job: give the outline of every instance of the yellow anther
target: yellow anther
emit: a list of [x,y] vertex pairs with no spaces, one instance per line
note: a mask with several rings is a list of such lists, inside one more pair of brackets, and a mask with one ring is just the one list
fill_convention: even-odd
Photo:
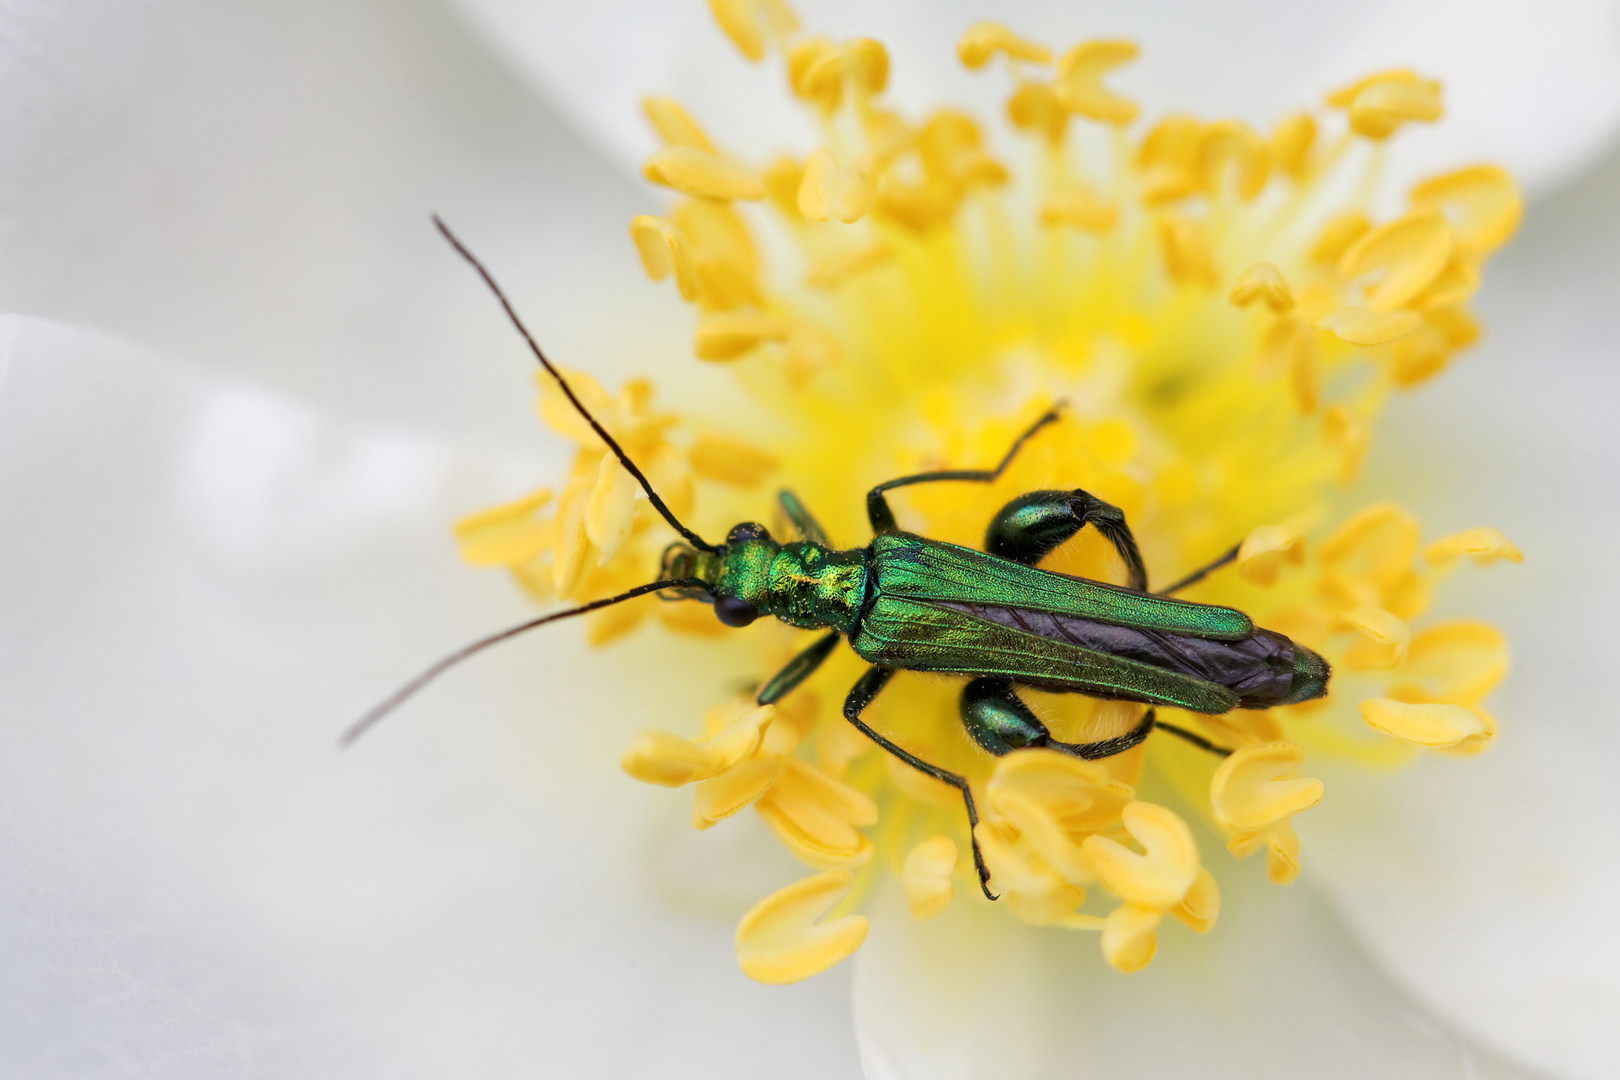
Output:
[[673,213],[674,222],[688,241],[703,302],[706,309],[728,311],[740,306],[759,306],[764,300],[758,282],[758,257],[748,230],[737,211],[731,205],[702,199],[686,199],[678,205]]
[[1286,885],[1298,876],[1299,868],[1299,842],[1297,834],[1290,824],[1284,822],[1272,826],[1265,830],[1265,838],[1267,849],[1267,878],[1275,885]]
[[1330,219],[1319,234],[1309,253],[1313,262],[1336,265],[1346,250],[1372,227],[1364,215],[1356,211],[1348,211]]
[[1106,917],[1101,936],[1101,947],[1105,960],[1118,971],[1129,974],[1140,970],[1150,962],[1156,951],[1155,929],[1164,915],[1163,909],[1152,906],[1124,903]]
[[1306,756],[1298,745],[1288,742],[1270,742],[1237,750],[1223,761],[1211,780],[1210,791],[1211,805],[1217,821],[1228,830],[1253,831],[1286,819],[1314,805],[1322,798],[1323,786],[1320,780],[1301,777],[1297,773]]
[[1344,628],[1355,631],[1360,635],[1343,656],[1342,664],[1348,669],[1358,671],[1393,668],[1401,664],[1407,657],[1410,643],[1410,631],[1406,621],[1391,612],[1380,607],[1362,606],[1341,612],[1338,619]]
[[[692,821],[695,829],[703,830],[753,804],[775,784],[787,767],[781,758],[760,756],[743,762],[714,777],[700,781],[694,787]],[[766,741],[781,723],[777,721],[766,731]]]
[[1202,142],[1203,125],[1196,119],[1184,116],[1169,116],[1158,122],[1150,131],[1137,151],[1136,158],[1143,204],[1150,207],[1166,204],[1193,193],[1199,185],[1200,179],[1197,168],[1197,155]]
[[819,147],[806,161],[797,196],[797,207],[805,218],[813,222],[822,222],[835,218],[845,223],[857,221],[871,209],[876,197],[876,183],[872,168],[863,166],[842,167],[832,151]]
[[1220,896],[1217,882],[1208,869],[1201,866],[1192,885],[1181,901],[1171,910],[1171,914],[1184,924],[1198,933],[1207,933],[1217,923],[1220,907]]
[[[537,405],[540,418],[556,433],[584,447],[596,449],[606,449],[589,424],[572,405],[549,373],[540,370],[535,377],[540,391]],[[616,410],[615,403],[597,381],[585,373],[563,368],[562,373],[580,400],[590,412],[600,418],[613,416]],[[605,425],[612,431],[615,426],[610,422]]]
[[1423,312],[1425,323],[1439,333],[1449,348],[1457,350],[1467,347],[1479,339],[1481,331],[1478,321],[1466,309],[1459,307],[1430,307]]
[[943,185],[949,206],[953,208],[963,189],[978,184],[998,184],[1006,181],[1008,173],[983,150],[983,139],[976,123],[968,115],[952,110],[938,110],[932,114],[917,133],[916,146],[930,180]]
[[1477,263],[1460,248],[1454,245],[1452,257],[1441,271],[1421,293],[1411,299],[1409,306],[1419,310],[1431,308],[1451,308],[1466,302],[1478,288],[1480,279]]
[[1270,586],[1275,582],[1283,565],[1301,565],[1304,560],[1304,538],[1298,530],[1287,526],[1268,525],[1258,527],[1250,532],[1240,546],[1236,562],[1238,573],[1246,579],[1262,586]]
[[704,131],[676,100],[669,98],[650,96],[642,100],[643,112],[658,135],[667,144],[688,146],[712,152],[716,149]]
[[889,261],[893,254],[892,248],[883,240],[876,240],[858,246],[831,252],[817,259],[805,277],[806,285],[818,289],[832,289],[843,285],[865,272]]
[[824,868],[860,865],[872,857],[873,845],[856,827],[875,824],[879,813],[876,804],[867,794],[832,778],[801,759],[787,757],[783,773],[754,805],[756,811],[790,852],[811,867]]
[[1374,74],[1329,95],[1327,101],[1329,105],[1347,110],[1352,131],[1377,141],[1386,138],[1407,121],[1434,122],[1443,112],[1440,100],[1441,85],[1436,81],[1425,79],[1408,69],[1397,69]]
[[667,442],[660,442],[650,458],[643,467],[652,485],[677,517],[683,517],[690,510],[694,495],[694,485],[691,471],[682,454]]
[[1270,170],[1270,154],[1267,145],[1249,126],[1237,120],[1225,120],[1208,125],[1202,132],[1195,165],[1201,187],[1210,193],[1218,192],[1222,174],[1229,164],[1237,167],[1237,190],[1240,198],[1246,201],[1253,198],[1263,189]]
[[634,737],[621,757],[621,767],[631,776],[644,782],[675,788],[717,776],[747,760],[760,746],[765,730],[775,716],[775,705],[766,705],[750,710],[707,739],[694,741],[657,729],[644,730]]
[[1315,141],[1317,130],[1315,120],[1307,113],[1296,113],[1282,120],[1273,131],[1269,143],[1272,160],[1277,169],[1296,178],[1302,177],[1309,169],[1309,152]]
[[699,293],[699,285],[689,246],[683,233],[671,223],[660,218],[648,215],[639,215],[630,222],[630,235],[635,243],[645,271],[652,280],[662,280],[673,272],[678,289],[683,299],[690,301],[695,300]]
[[1446,211],[1456,232],[1458,245],[1472,258],[1477,258],[1497,248],[1513,234],[1522,216],[1522,198],[1512,178],[1505,170],[1493,165],[1476,165],[1427,179],[1414,187],[1410,195],[1414,206],[1436,206]]
[[1523,560],[1523,554],[1498,531],[1489,527],[1476,527],[1435,541],[1425,548],[1423,554],[1426,561],[1432,565],[1443,565],[1463,556],[1471,557],[1477,565],[1484,566],[1501,559],[1520,564]]
[[1161,214],[1157,224],[1157,235],[1166,272],[1177,285],[1212,289],[1218,283],[1218,273],[1203,223],[1172,212]]
[[1125,804],[1135,798],[1132,787],[1116,780],[1103,765],[1044,748],[1033,748],[1006,754],[998,760],[986,788],[987,803],[994,810],[1001,798],[1012,792],[1022,793],[1035,801],[1056,826],[1073,833],[1089,833],[1107,828],[1116,823]]
[[1282,273],[1272,264],[1265,262],[1257,262],[1245,270],[1229,294],[1229,301],[1239,308],[1245,308],[1257,300],[1261,300],[1274,312],[1283,313],[1293,309],[1294,300]]
[[1073,47],[1058,60],[1054,88],[1058,102],[1071,112],[1099,121],[1122,126],[1135,118],[1139,110],[1135,103],[1110,91],[1102,85],[1102,78],[1112,70],[1136,58],[1139,49],[1133,42],[1122,40],[1092,40]]
[[1417,550],[1420,534],[1418,522],[1412,515],[1391,502],[1379,502],[1364,508],[1352,515],[1319,546],[1318,557],[1323,564],[1350,575],[1368,578],[1379,583],[1387,583],[1408,568]]
[[798,191],[803,175],[803,168],[800,162],[792,156],[784,156],[776,159],[766,170],[763,176],[767,197],[772,205],[791,220],[797,220],[800,216],[797,204]]
[[787,338],[791,330],[787,321],[779,317],[760,313],[728,313],[706,314],[700,321],[694,333],[694,352],[699,359],[717,361],[735,360],[767,341],[780,341]]
[[569,599],[581,584],[592,563],[592,546],[584,526],[584,516],[589,497],[595,485],[596,477],[576,476],[567,483],[559,496],[552,566],[554,591],[557,599]]
[[765,32],[767,25],[779,41],[798,29],[798,22],[791,9],[781,0],[709,0],[711,13],[722,30],[740,52],[749,60],[757,62],[763,59],[766,45]]
[[1430,285],[1450,261],[1454,248],[1454,233],[1442,214],[1432,207],[1421,207],[1363,235],[1344,252],[1338,264],[1338,273],[1347,280],[1378,273],[1380,278],[1367,290],[1367,306],[1375,312],[1388,312],[1409,302]]
[[790,85],[799,96],[829,112],[839,105],[846,85],[867,96],[883,91],[886,85],[890,67],[887,52],[881,42],[862,37],[837,44],[824,37],[811,37],[798,42],[789,54],[788,61]]
[[1115,841],[1102,836],[1089,836],[1081,847],[1090,868],[1108,889],[1128,902],[1165,910],[1179,903],[1195,879],[1199,864],[1197,850],[1190,831],[1181,819],[1165,807],[1138,801],[1125,805],[1121,815],[1122,825],[1145,850],[1145,854],[1137,854]]
[[452,529],[461,559],[474,567],[509,566],[529,561],[550,546],[554,533],[554,523],[537,518],[536,513],[552,499],[551,489],[541,489],[520,499],[463,518],[455,523]]
[[909,909],[913,917],[921,921],[931,919],[943,911],[954,896],[952,877],[958,858],[956,843],[948,837],[940,835],[920,842],[906,856],[900,876]]
[[1020,85],[1008,101],[1007,114],[1013,125],[1022,130],[1040,133],[1051,143],[1060,142],[1065,131],[1070,115],[1059,103],[1051,86],[1041,82],[1027,82]]
[[1415,745],[1432,748],[1446,748],[1458,746],[1468,740],[1488,740],[1492,732],[1491,726],[1480,712],[1462,705],[1435,703],[1409,703],[1383,698],[1363,700],[1358,708],[1365,723],[1387,735]]
[[688,454],[692,469],[700,476],[734,486],[749,488],[757,486],[780,466],[776,457],[745,440],[727,434],[706,432],[696,438]]
[[998,51],[1012,59],[1039,64],[1049,63],[1052,55],[1048,49],[1018,36],[1001,24],[986,21],[977,23],[968,29],[957,43],[957,54],[962,64],[969,69],[983,68]]
[[1452,354],[1443,337],[1431,327],[1425,326],[1413,333],[1398,339],[1391,344],[1389,373],[1392,383],[1403,388],[1412,388],[1437,374],[1447,366]]
[[1347,306],[1336,309],[1316,320],[1315,325],[1318,329],[1326,330],[1347,343],[1362,346],[1372,346],[1387,343],[1417,330],[1422,324],[1422,317],[1415,312],[1402,310],[1379,312],[1362,307]]
[[1399,670],[1400,686],[1391,689],[1391,696],[1407,702],[1442,702],[1474,704],[1490,693],[1509,669],[1508,644],[1495,626],[1472,620],[1455,620],[1432,626],[1413,636],[1406,661]]
[[738,964],[745,975],[765,984],[783,984],[797,982],[828,969],[857,950],[867,937],[868,919],[859,915],[847,915],[822,923],[816,922],[851,890],[855,878],[846,870],[831,870],[811,876],[766,897],[747,912],[737,927],[735,942]]
[[639,485],[612,454],[604,454],[600,465],[597,480],[587,500],[583,521],[586,534],[598,554],[598,565],[605,565],[630,536]]
[[1050,925],[1068,917],[1085,898],[1085,890],[1067,881],[1046,864],[1039,854],[1014,846],[1018,833],[1011,825],[982,819],[974,833],[980,844],[981,852],[992,875],[992,887],[1001,893],[1018,918],[1032,925]]
[[763,181],[756,171],[741,163],[713,152],[686,145],[673,145],[655,153],[644,163],[642,171],[646,180],[698,197],[722,201],[759,199],[764,195]]
[[1104,200],[1081,181],[1073,181],[1056,190],[1040,209],[1040,220],[1046,226],[1067,225],[1089,232],[1102,233],[1109,231],[1116,225],[1119,217],[1118,207]]

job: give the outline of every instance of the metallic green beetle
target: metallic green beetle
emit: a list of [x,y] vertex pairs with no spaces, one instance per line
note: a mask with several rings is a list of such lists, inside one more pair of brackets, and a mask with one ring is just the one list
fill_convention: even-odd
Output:
[[[932,471],[888,480],[868,492],[867,509],[874,538],[865,548],[836,549],[798,498],[783,490],[778,499],[799,538],[781,543],[756,522],[736,525],[721,545],[710,544],[677,519],[609,433],[596,421],[541,351],[484,267],[438,222],[445,236],[485,279],[543,367],[639,484],[657,510],[684,539],[665,550],[661,578],[625,593],[539,618],[482,640],[437,663],[355,724],[344,736],[345,745],[445,669],[488,646],[535,627],[651,593],[711,602],[721,623],[740,628],[767,614],[796,627],[828,630],[758,690],[759,704],[777,702],[813,674],[842,638],[871,666],[846,696],[843,711],[848,721],[890,754],[961,792],[971,831],[979,817],[967,779],[911,754],[865,723],[862,713],[897,670],[966,675],[959,711],[967,732],[983,750],[998,756],[1020,748],[1044,746],[1085,759],[1103,759],[1136,746],[1158,727],[1216,753],[1227,753],[1195,734],[1157,719],[1153,706],[1170,706],[1205,714],[1292,704],[1325,695],[1331,669],[1318,654],[1280,634],[1258,628],[1239,610],[1169,597],[1236,557],[1236,548],[1159,594],[1149,592],[1145,566],[1122,511],[1082,490],[1032,492],[1011,500],[989,523],[984,552],[898,530],[886,492],[910,485],[948,481],[987,483],[997,479],[1029,439],[1059,416],[1056,408],[1035,421],[993,469]],[[1117,738],[1079,744],[1056,741],[1017,694],[1019,686],[1150,705],[1137,727]],[[1100,531],[1128,567],[1130,588],[1037,569],[1037,563],[1088,524]],[[982,889],[990,899],[989,875],[975,839],[973,853]]]

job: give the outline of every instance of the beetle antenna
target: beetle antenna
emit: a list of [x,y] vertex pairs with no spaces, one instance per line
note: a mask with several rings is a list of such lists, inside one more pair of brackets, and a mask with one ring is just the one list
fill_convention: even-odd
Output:
[[640,469],[584,405],[561,373],[547,358],[489,271],[460,241],[437,215],[433,215],[433,222],[444,237],[477,272],[502,306],[510,320],[522,336],[538,361],[557,383],[574,408],[587,422],[646,493],[652,505],[671,526],[695,547],[708,552],[716,552],[720,549],[704,540],[693,531],[680,522],[656,492]]
[[374,725],[396,709],[444,672],[485,649],[543,625],[581,615],[664,589],[683,587],[702,587],[707,583],[694,578],[660,580],[636,587],[614,596],[594,601],[527,621],[476,641],[435,662],[357,720],[343,733],[338,742],[339,749],[346,749]]

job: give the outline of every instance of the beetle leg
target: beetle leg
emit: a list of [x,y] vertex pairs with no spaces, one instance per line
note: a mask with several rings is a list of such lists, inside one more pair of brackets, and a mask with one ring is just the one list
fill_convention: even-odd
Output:
[[965,728],[974,742],[987,752],[998,757],[1017,749],[1049,744],[1049,731],[1018,696],[1009,679],[983,677],[971,680],[963,687],[959,705],[961,718]]
[[980,470],[942,470],[903,476],[883,482],[869,491],[867,498],[867,511],[874,536],[896,531],[897,525],[884,493],[897,488],[922,483],[951,480],[992,483],[1008,466],[1029,439],[1043,427],[1059,418],[1064,403],[1060,402],[1040,417],[1018,437],[994,469]]
[[1012,500],[997,513],[987,528],[985,550],[992,555],[1033,566],[1088,524],[1097,529],[1112,545],[1127,568],[1130,588],[1147,591],[1147,574],[1138,546],[1121,510],[1081,489],[1068,491],[1046,490],[1027,493]]
[[759,690],[756,700],[757,705],[773,704],[794,689],[819,668],[840,639],[840,634],[835,630],[819,638],[787,662],[787,664]]
[[1155,709],[1149,708],[1135,728],[1123,735],[1110,739],[1080,744],[1064,743],[1053,740],[1048,744],[1053,748],[1085,760],[1099,760],[1117,755],[1135,747],[1145,741],[1157,725]]
[[825,547],[832,547],[821,525],[793,492],[785,488],[778,491],[778,502],[801,539]]
[[979,820],[976,805],[970,788],[964,777],[923,761],[884,737],[860,719],[860,715],[892,677],[894,669],[873,666],[862,675],[847,696],[844,705],[844,715],[855,727],[885,750],[919,771],[958,789],[963,796],[970,827],[970,839],[974,861],[984,896],[993,901],[999,898],[988,889],[990,876],[974,833]]
[[1235,561],[1242,545],[1235,545],[1216,559],[1181,579],[1174,584],[1160,591],[1160,595],[1172,595],[1198,582],[1211,573]]

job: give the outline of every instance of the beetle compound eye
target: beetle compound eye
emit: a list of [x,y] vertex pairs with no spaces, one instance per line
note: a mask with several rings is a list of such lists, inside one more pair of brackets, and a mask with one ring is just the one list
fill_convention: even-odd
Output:
[[730,545],[744,543],[769,538],[769,533],[763,525],[752,522],[746,522],[734,526],[728,535],[726,543]]
[[726,626],[737,628],[747,626],[759,618],[760,613],[752,604],[735,597],[717,597],[713,605],[716,616]]

